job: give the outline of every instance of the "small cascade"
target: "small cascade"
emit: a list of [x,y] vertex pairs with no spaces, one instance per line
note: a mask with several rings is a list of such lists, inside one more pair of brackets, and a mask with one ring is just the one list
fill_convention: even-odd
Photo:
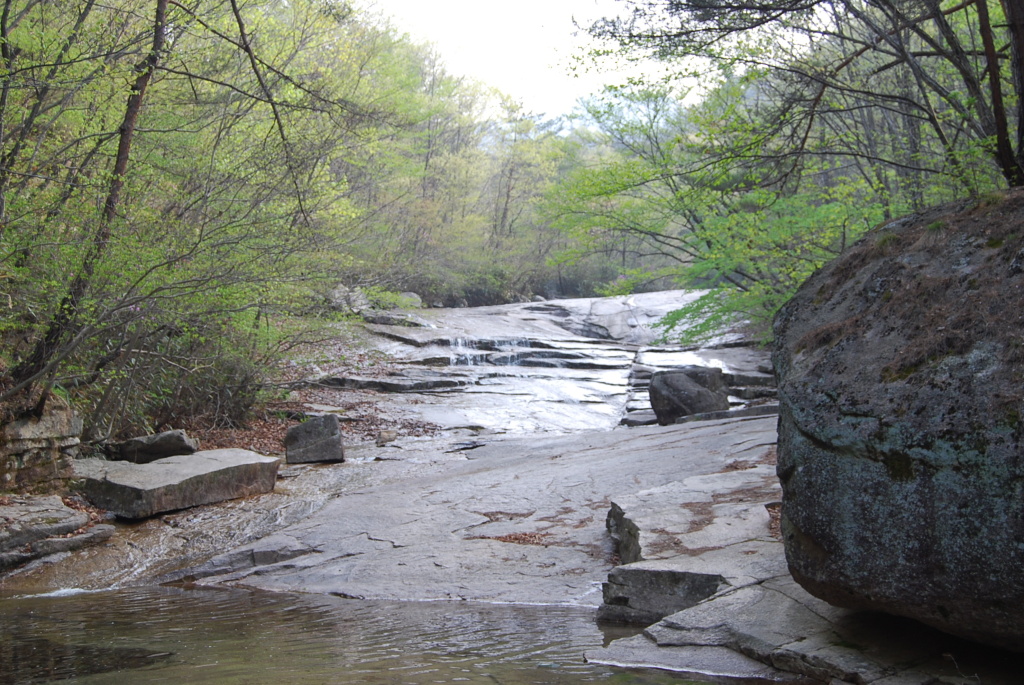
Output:
[[532,341],[528,339],[510,339],[492,340],[465,338],[456,338],[451,340],[449,357],[451,366],[476,366],[481,365],[504,366],[518,366],[523,358],[529,354],[529,350],[534,346]]
[[451,366],[475,366],[479,361],[479,351],[477,340],[469,338],[456,338],[451,340],[451,346],[449,356]]
[[509,339],[507,340],[495,341],[494,346],[497,354],[491,356],[492,363],[502,366],[519,366],[524,356],[528,354],[528,350],[532,347],[532,342],[528,339]]

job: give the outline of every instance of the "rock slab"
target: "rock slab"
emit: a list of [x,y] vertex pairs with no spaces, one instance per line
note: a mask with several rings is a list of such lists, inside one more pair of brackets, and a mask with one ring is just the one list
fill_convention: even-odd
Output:
[[77,477],[81,479],[81,493],[97,506],[124,518],[138,519],[169,511],[268,492],[274,489],[279,460],[242,449],[220,449],[198,452],[192,455],[170,457],[145,464],[133,464],[125,462],[108,462],[96,459],[77,460],[75,467]]
[[339,417],[333,413],[319,416],[315,416],[289,429],[284,440],[287,463],[344,462],[344,454]]
[[778,376],[780,402],[778,471],[783,487],[782,525],[791,573],[807,591],[838,606],[879,611],[910,617],[950,633],[1024,652],[1024,355],[1020,336],[1024,326],[1024,274],[1019,257],[1024,254],[1024,191],[1014,189],[999,200],[945,206],[880,227],[809,279],[776,317],[774,363]]
[[28,492],[54,492],[63,490],[72,474],[72,463],[78,453],[83,421],[63,402],[52,397],[47,403],[42,416],[21,419],[5,424],[0,433],[0,490]]

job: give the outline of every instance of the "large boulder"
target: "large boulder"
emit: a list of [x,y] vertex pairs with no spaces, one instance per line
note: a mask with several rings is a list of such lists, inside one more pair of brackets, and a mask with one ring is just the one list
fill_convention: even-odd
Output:
[[718,368],[689,366],[676,369],[660,371],[653,374],[649,388],[651,404],[660,425],[668,425],[683,417],[694,414],[727,410],[729,406],[728,395],[722,370]]
[[1024,303],[1024,190],[997,198],[942,207],[879,227],[809,279],[776,317],[774,361],[778,376],[780,403],[778,472],[783,488],[782,524],[790,572],[807,591],[835,605],[907,616],[954,634],[1024,651]]

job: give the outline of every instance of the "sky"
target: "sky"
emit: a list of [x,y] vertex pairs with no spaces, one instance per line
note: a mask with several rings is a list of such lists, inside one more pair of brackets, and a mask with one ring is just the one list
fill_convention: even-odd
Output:
[[394,26],[418,42],[433,43],[451,75],[469,77],[496,88],[522,102],[527,111],[552,117],[569,113],[579,97],[599,91],[603,82],[619,82],[623,77],[592,70],[575,77],[568,73],[573,56],[581,53],[587,44],[585,33],[574,26],[574,18],[583,26],[602,16],[615,14],[623,5],[612,0],[517,0],[513,2],[494,0],[361,0],[361,6],[391,18]]

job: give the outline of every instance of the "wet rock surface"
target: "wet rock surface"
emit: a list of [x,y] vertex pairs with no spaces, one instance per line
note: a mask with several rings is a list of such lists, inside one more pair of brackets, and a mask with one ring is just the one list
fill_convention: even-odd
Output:
[[784,490],[783,523],[791,572],[807,590],[836,605],[900,614],[963,636],[1024,651],[1024,491],[1018,485],[1024,478],[1020,333],[1024,324],[1024,275],[1014,261],[1024,248],[1024,192],[1017,190],[990,204],[960,203],[891,223],[871,233],[841,257],[815,274],[777,316],[775,360],[780,384],[779,473]]
[[[714,424],[583,433],[575,435],[494,440],[468,450],[445,452],[445,460],[433,462],[428,473],[334,498],[312,516],[279,531],[272,544],[262,540],[182,573],[202,583],[239,584],[263,589],[325,593],[358,598],[426,600],[445,599],[596,606],[601,602],[600,586],[611,566],[613,551],[605,531],[605,516],[615,484],[629,482],[638,487],[656,488],[672,482],[679,469],[697,473],[711,473],[738,459],[754,459],[763,442],[750,436],[774,431],[771,420],[740,421],[725,437]],[[272,556],[279,545],[283,561],[237,568],[237,555]]]

